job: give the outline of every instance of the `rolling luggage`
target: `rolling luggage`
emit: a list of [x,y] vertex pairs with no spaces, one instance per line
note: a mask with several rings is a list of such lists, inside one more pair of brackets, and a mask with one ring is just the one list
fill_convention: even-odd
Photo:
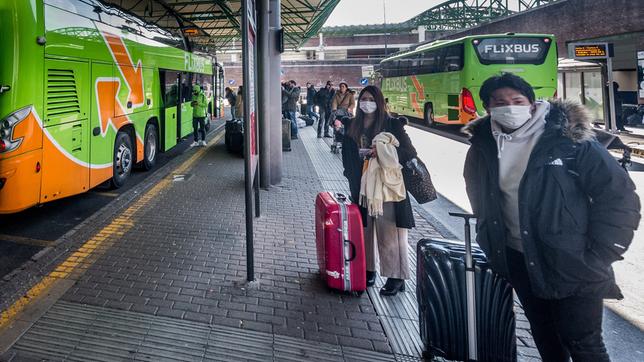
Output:
[[361,214],[358,206],[348,200],[346,196],[339,194],[334,195],[329,192],[322,192],[317,195],[316,202],[316,241],[318,262],[321,276],[326,282],[329,287],[337,290],[353,292],[363,292],[366,288],[366,264]]
[[225,124],[225,142],[226,150],[230,153],[238,154],[243,156],[244,148],[244,143],[243,122],[240,120],[228,120]]
[[282,118],[282,150],[285,151],[291,151],[291,121],[285,118]]
[[474,215],[449,214],[465,218],[465,245],[461,242],[442,239],[423,239],[417,243],[417,297],[419,308],[419,322],[421,338],[425,348],[425,356],[429,358],[442,357],[450,360],[469,361],[512,362],[516,361],[515,315],[513,309],[513,291],[508,282],[490,269],[485,256],[480,248],[471,246],[469,230],[469,218]]

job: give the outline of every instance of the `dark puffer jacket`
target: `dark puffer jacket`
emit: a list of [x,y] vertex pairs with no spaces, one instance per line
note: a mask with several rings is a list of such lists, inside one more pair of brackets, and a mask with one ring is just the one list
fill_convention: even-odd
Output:
[[[351,200],[356,203],[359,198],[361,179],[362,175],[363,161],[359,154],[359,146],[352,138],[345,136],[342,143],[342,157],[344,169],[344,175],[348,179],[351,193]],[[398,158],[401,165],[418,156],[404,127],[408,122],[406,118],[401,117],[399,118],[388,118],[385,122],[384,132],[392,133],[398,140],[400,145],[397,149]],[[397,227],[410,229],[416,226],[415,225],[412,208],[408,193],[406,199],[395,203],[396,223]],[[348,130],[353,119],[346,117],[341,121]],[[364,225],[366,225],[367,217],[367,212],[366,208],[360,207]]]
[[[559,299],[571,296],[600,296],[606,298],[622,298],[621,292],[616,285],[611,263],[620,259],[630,244],[640,219],[640,203],[633,184],[628,175],[602,145],[595,140],[587,111],[578,104],[554,101],[546,118],[546,129],[533,150],[519,188],[520,225],[525,260],[534,294],[544,299]],[[472,207],[477,216],[477,241],[485,252],[494,269],[504,275],[508,273],[506,257],[506,229],[501,208],[497,151],[497,145],[492,135],[489,117],[483,117],[464,128],[471,136],[471,147],[467,154],[464,175]]]

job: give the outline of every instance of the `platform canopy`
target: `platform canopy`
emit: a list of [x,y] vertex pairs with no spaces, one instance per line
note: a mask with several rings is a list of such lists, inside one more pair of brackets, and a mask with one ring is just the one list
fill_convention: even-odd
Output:
[[[168,31],[177,36],[184,35],[194,46],[203,50],[220,50],[239,47],[242,0],[99,0],[103,3],[117,7],[121,10],[132,14],[142,19],[153,26],[157,26]],[[281,22],[285,32],[284,40],[286,48],[298,48],[310,37],[316,35],[340,0],[281,0]]]

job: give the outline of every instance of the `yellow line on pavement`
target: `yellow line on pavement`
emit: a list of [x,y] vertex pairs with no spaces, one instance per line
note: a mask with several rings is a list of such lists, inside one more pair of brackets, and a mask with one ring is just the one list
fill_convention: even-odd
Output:
[[[104,253],[133,227],[135,214],[146,207],[160,192],[173,183],[168,178],[164,178],[157,184],[143,195],[108,225],[103,228],[38,283],[29,290],[26,294],[0,314],[0,333],[14,321],[27,306],[53,286],[55,282],[67,278],[78,278]],[[186,162],[175,169],[174,173],[183,173],[190,169],[196,162],[206,154],[208,147],[198,149]],[[219,142],[223,136],[223,131],[210,141],[209,145]]]

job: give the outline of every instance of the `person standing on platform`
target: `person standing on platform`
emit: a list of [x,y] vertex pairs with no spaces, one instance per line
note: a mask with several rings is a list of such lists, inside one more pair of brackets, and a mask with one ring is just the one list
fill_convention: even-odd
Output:
[[315,120],[318,116],[315,112],[315,96],[317,92],[316,91],[314,85],[309,82],[308,81],[306,85],[307,89],[307,96],[306,100],[307,108],[307,116],[312,119]]
[[326,82],[325,87],[321,89],[316,93],[315,98],[315,103],[319,106],[320,116],[318,120],[317,137],[321,139],[323,135],[328,138],[332,137],[329,133],[329,118],[331,114],[331,103],[333,98],[335,94],[335,89],[333,88],[333,84],[330,80]]
[[[354,93],[349,88],[347,82],[341,82],[339,85],[339,91],[335,93],[334,98],[333,96],[331,107],[331,111],[335,114],[335,118],[338,119],[347,116],[352,117],[354,113],[355,105]],[[334,120],[331,120],[332,123]]]
[[233,120],[237,118],[236,109],[236,104],[237,98],[235,94],[230,87],[226,87],[225,90],[225,97],[228,102],[230,106],[231,112],[231,117]]
[[299,98],[301,90],[296,84],[295,80],[291,80],[282,87],[282,98],[286,99],[286,103],[283,105],[284,109],[283,110],[286,114],[288,119],[291,121],[291,139],[298,139],[298,130],[296,114],[297,106],[297,102]]
[[238,88],[236,98],[235,110],[236,118],[239,119],[243,119],[244,115],[244,100],[243,87],[241,84]]
[[477,220],[477,240],[493,269],[509,280],[520,300],[531,326],[533,338],[544,361],[607,361],[609,357],[602,338],[603,298],[623,299],[615,280],[611,264],[621,259],[631,242],[640,219],[640,203],[633,183],[626,172],[594,137],[589,112],[581,105],[564,101],[535,101],[535,94],[530,84],[518,76],[506,73],[486,79],[480,90],[480,99],[488,115],[469,124],[464,129],[470,136],[471,146],[466,157],[464,171],[467,193]]
[[[345,176],[348,180],[352,201],[360,205],[362,191],[363,179],[370,168],[365,166],[373,158],[377,159],[381,167],[385,167],[384,155],[375,152],[374,139],[394,137],[393,145],[398,144],[394,152],[398,159],[398,164],[392,168],[402,169],[402,165],[416,157],[417,153],[404,127],[407,123],[407,118],[392,118],[387,111],[384,97],[380,89],[374,86],[367,86],[360,93],[358,100],[358,107],[355,118],[343,117],[343,121],[346,131],[342,146],[342,158]],[[408,229],[415,227],[415,223],[409,196],[404,187],[401,176],[397,187],[392,188],[399,201],[378,202],[376,207],[368,209],[380,210],[380,215],[372,216],[367,208],[360,206],[365,232],[366,275],[368,288],[374,285],[376,274],[376,251],[380,258],[380,274],[388,279],[380,291],[381,295],[391,296],[405,290],[405,280],[410,278],[408,251]],[[369,191],[365,197],[369,200]]]
[[[194,141],[190,146],[206,146],[205,137],[206,139],[205,125],[206,109],[207,103],[205,95],[199,84],[193,85],[192,100],[191,105],[193,109],[193,119]],[[199,141],[199,135],[201,135],[201,141]]]

